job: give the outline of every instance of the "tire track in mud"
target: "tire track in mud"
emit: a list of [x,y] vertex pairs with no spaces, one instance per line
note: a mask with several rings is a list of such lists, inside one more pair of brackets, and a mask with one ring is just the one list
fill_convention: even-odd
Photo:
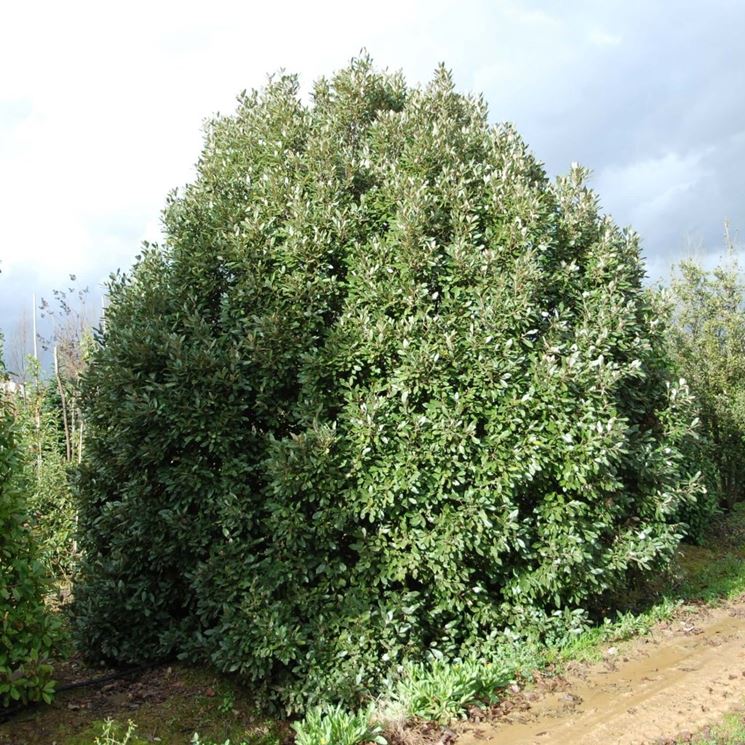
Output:
[[745,701],[745,601],[744,597],[735,602],[715,608],[700,609],[655,627],[650,635],[606,649],[603,662],[590,664],[570,664],[564,678],[567,683],[550,690],[530,690],[520,694],[519,706],[499,720],[462,725],[456,745],[642,745],[693,732],[717,721],[727,712],[742,706]]

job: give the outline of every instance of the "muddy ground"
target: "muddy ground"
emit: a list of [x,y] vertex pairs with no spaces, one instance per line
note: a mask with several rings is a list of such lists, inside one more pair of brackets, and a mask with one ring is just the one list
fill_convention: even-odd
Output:
[[745,703],[745,597],[716,608],[701,606],[682,611],[672,620],[657,626],[650,635],[604,649],[602,662],[590,664],[570,663],[562,676],[548,677],[536,676],[535,683],[515,693],[492,710],[483,721],[463,724],[456,728],[458,745],[630,745],[686,741],[696,732],[720,720],[724,714],[739,708]]

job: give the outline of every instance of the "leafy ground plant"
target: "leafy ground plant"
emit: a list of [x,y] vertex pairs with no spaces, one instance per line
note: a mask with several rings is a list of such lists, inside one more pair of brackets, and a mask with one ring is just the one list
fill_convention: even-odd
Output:
[[371,721],[372,708],[363,709],[352,713],[339,706],[323,709],[319,708],[309,711],[303,720],[294,724],[293,728],[296,733],[296,745],[358,745],[362,743],[376,743],[380,745],[386,745],[387,741],[383,736],[383,726]]
[[444,723],[464,715],[471,706],[488,705],[498,699],[504,688],[524,671],[535,667],[538,662],[535,651],[528,645],[510,645],[507,652],[500,655],[484,654],[483,658],[452,661],[433,659],[427,663],[412,663],[405,665],[396,680],[391,682],[388,687],[391,692],[380,699],[376,706],[377,715],[384,721],[402,714],[405,718]]

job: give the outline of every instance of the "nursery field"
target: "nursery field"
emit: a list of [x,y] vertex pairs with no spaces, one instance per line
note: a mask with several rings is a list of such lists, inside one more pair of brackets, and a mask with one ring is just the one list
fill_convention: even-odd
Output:
[[682,260],[667,286],[649,287],[639,236],[604,213],[586,169],[576,164],[554,179],[511,124],[492,124],[484,97],[457,91],[453,74],[440,64],[429,83],[411,85],[364,54],[302,95],[298,77],[284,73],[239,96],[235,111],[209,119],[192,183],[170,194],[163,212],[163,243],[145,244],[131,269],[110,275],[104,319],[86,326],[85,293],[72,283],[42,307],[53,325],[54,373],[34,357],[0,374],[0,745],[371,745],[449,745],[453,743],[629,743],[738,737],[737,708],[745,696],[745,286],[727,228],[728,259],[712,270]]

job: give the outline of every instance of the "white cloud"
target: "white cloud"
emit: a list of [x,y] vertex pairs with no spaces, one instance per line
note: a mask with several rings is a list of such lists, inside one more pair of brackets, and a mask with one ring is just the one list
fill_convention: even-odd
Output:
[[516,3],[502,3],[502,8],[506,17],[521,24],[551,26],[556,26],[560,24],[559,19],[542,10],[534,8],[527,8],[524,4]]
[[594,44],[601,47],[614,47],[618,46],[622,43],[623,39],[622,35],[610,33],[602,29],[592,29],[589,33],[589,40]]
[[611,207],[615,217],[623,224],[631,224],[643,232],[650,223],[666,213],[684,193],[694,189],[704,175],[703,162],[709,151],[703,150],[685,154],[667,153],[626,164],[611,166],[599,172],[593,179],[593,185],[607,209]]
[[[413,24],[423,4],[383,2],[361,10],[347,3],[280,3],[257,5],[247,3],[137,2],[114,6],[97,2],[29,3],[6,5],[0,37],[0,67],[14,73],[0,77],[0,102],[25,101],[29,112],[23,118],[0,107],[0,197],[2,228],[0,258],[6,270],[32,264],[43,277],[52,277],[102,261],[102,250],[119,262],[137,251],[138,239],[152,233],[167,192],[187,180],[201,145],[200,122],[215,111],[232,109],[235,95],[242,89],[262,84],[266,74],[283,66],[302,73],[306,86],[322,72],[337,68],[361,49],[367,37],[384,31],[387,18],[395,15],[401,24]],[[123,237],[118,230],[126,220],[131,221]]]

